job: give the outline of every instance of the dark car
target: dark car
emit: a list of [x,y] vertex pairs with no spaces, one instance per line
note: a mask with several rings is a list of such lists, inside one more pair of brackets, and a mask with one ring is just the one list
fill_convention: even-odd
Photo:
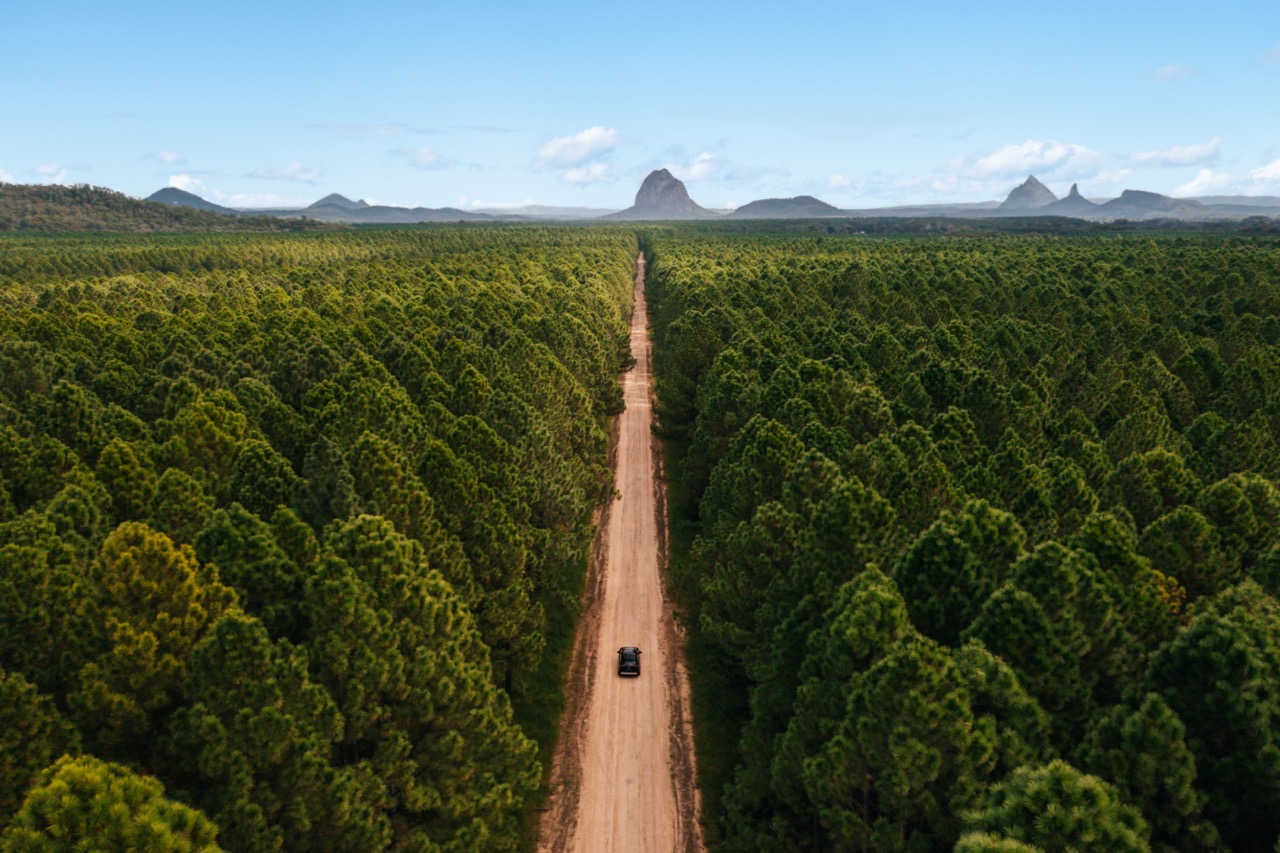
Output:
[[637,647],[629,646],[625,646],[618,649],[618,676],[640,676],[640,658],[641,652]]

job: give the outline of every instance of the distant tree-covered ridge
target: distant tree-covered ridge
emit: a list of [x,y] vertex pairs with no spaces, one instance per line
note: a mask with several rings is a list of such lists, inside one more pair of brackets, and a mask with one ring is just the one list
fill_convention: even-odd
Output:
[[52,849],[49,832],[81,849],[507,850],[519,848],[544,776],[525,723],[550,731],[554,721],[514,716],[545,657],[548,620],[573,621],[597,504],[613,492],[606,460],[607,418],[622,407],[616,375],[626,362],[636,238],[624,230],[514,227],[289,235],[0,237],[0,769],[0,849]]
[[39,232],[187,232],[203,233],[247,231],[253,232],[314,230],[327,227],[315,222],[296,219],[285,221],[268,216],[233,215],[136,199],[114,190],[86,185],[25,185],[0,182],[0,231]]
[[701,227],[653,229],[645,235],[660,414],[685,502],[672,510],[692,543],[672,573],[727,682],[744,686],[721,705],[742,708],[736,771],[712,794],[711,837],[723,850],[1273,850],[1280,835],[1280,339],[1280,242],[1274,238],[1167,236],[877,238],[723,233]]

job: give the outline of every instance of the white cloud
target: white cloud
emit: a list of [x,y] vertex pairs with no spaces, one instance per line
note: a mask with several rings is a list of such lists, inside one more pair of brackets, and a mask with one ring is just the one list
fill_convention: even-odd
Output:
[[1277,159],[1257,169],[1249,171],[1249,177],[1255,181],[1270,182],[1280,182],[1280,159]]
[[951,161],[951,165],[959,170],[980,176],[1016,177],[1039,172],[1046,173],[1063,171],[1078,172],[1098,168],[1103,158],[1098,152],[1081,145],[1050,140],[1028,140],[1020,144],[1008,144],[988,155],[975,157],[971,155]]
[[1061,192],[1072,183],[1089,184],[1091,191],[1098,192],[1127,177],[1131,169],[1107,169],[1111,158],[1083,145],[1052,140],[1028,140],[1022,143],[1009,144],[989,153],[975,152],[948,160],[935,168],[931,174],[860,181],[857,187],[887,200],[899,200],[905,194],[922,194],[926,196],[955,195],[975,198],[1002,198],[1030,174]]
[[579,166],[604,154],[618,145],[620,141],[618,131],[612,128],[606,129],[600,126],[595,126],[572,135],[554,138],[541,145],[534,162],[538,166],[568,167]]
[[0,168],[0,183],[15,183],[13,177],[2,168]]
[[686,164],[666,164],[665,167],[677,178],[685,182],[696,182],[706,180],[718,171],[720,164],[716,162],[715,156],[708,152],[701,152],[692,161]]
[[1176,145],[1166,149],[1142,152],[1132,155],[1130,163],[1140,166],[1181,166],[1198,165],[1216,160],[1221,141],[1220,137],[1216,137],[1206,143],[1183,146]]
[[833,189],[846,189],[852,187],[852,180],[843,174],[832,174],[827,180],[827,187]]
[[1251,170],[1245,174],[1218,172],[1208,169],[1202,169],[1195,178],[1173,190],[1174,196],[1190,196],[1224,194],[1250,195],[1271,194],[1280,192],[1280,158],[1260,167]]
[[319,168],[303,166],[300,162],[293,162],[283,167],[273,168],[259,168],[250,173],[251,177],[263,179],[285,180],[306,183],[316,183],[323,175],[323,171]]
[[1161,67],[1152,73],[1151,78],[1158,82],[1168,82],[1181,79],[1186,79],[1193,76],[1197,73],[1195,68],[1189,66],[1178,64],[1170,64]]
[[439,153],[427,146],[422,146],[417,148],[407,149],[397,149],[392,152],[393,156],[403,159],[413,168],[425,170],[440,169],[448,167],[450,162],[441,157]]
[[43,177],[47,178],[50,183],[59,184],[64,184],[67,174],[66,168],[60,164],[55,162],[48,162],[37,165],[36,172]]
[[150,152],[144,155],[147,159],[151,159],[169,165],[177,165],[186,163],[186,158],[179,153],[165,150]]
[[1280,63],[1280,43],[1277,43],[1273,48],[1263,55],[1262,60],[1263,64],[1273,64]]
[[1206,168],[1200,170],[1196,177],[1190,181],[1175,188],[1171,194],[1177,197],[1185,197],[1226,193],[1237,189],[1239,177],[1230,173],[1218,172]]
[[566,183],[579,185],[597,183],[607,183],[617,179],[616,172],[609,163],[597,162],[563,171],[560,179]]
[[168,182],[168,186],[192,193],[199,194],[206,191],[206,188],[202,181],[185,174],[179,174],[175,175],[171,175]]

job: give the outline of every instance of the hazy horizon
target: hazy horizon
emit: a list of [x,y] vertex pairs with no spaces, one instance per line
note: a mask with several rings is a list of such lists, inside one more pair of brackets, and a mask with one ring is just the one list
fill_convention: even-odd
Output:
[[1049,10],[1002,3],[928,10],[804,2],[787,6],[652,4],[639,11],[578,3],[474,10],[395,3],[360,9],[332,3],[262,6],[237,0],[194,11],[157,3],[19,2],[2,15],[8,37],[0,65],[8,84],[0,144],[0,182],[92,183],[142,197],[170,185],[232,207],[304,206],[332,192],[382,205],[465,208],[540,205],[618,209],[627,207],[647,172],[666,166],[708,208],[738,207],[754,199],[811,195],[842,208],[999,200],[1032,173],[1061,197],[1074,182],[1087,197],[1110,197],[1129,187],[1178,196],[1280,194],[1280,13],[1274,3],[1220,3],[1213,8],[1089,3]]

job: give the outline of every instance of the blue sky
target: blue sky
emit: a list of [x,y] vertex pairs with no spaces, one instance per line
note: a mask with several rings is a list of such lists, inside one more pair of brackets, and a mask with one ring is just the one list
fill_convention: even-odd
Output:
[[6,0],[0,12],[0,181],[90,183],[142,196],[172,184],[229,206],[302,205],[331,192],[387,204],[467,207],[532,203],[619,208],[629,205],[645,173],[666,166],[707,206],[736,206],[756,198],[812,194],[841,207],[998,199],[1032,172],[1061,196],[1074,181],[1088,197],[1105,197],[1131,187],[1177,195],[1280,194],[1280,2],[934,3],[791,2],[513,3],[366,2],[93,2]]

